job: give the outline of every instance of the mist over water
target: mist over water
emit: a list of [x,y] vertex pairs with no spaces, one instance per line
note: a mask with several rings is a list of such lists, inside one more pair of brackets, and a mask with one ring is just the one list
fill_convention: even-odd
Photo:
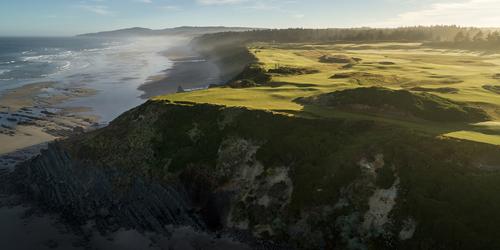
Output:
[[17,88],[26,84],[40,82],[55,82],[57,87],[64,88],[90,88],[99,91],[96,95],[74,99],[60,105],[64,107],[87,107],[92,108],[91,113],[100,116],[103,122],[108,122],[123,112],[144,102],[140,97],[142,92],[137,89],[140,85],[147,81],[148,77],[158,74],[173,65],[161,52],[179,41],[175,38],[158,37],[150,38],[110,39],[82,37],[74,37],[72,38],[0,38],[0,94],[7,89]]

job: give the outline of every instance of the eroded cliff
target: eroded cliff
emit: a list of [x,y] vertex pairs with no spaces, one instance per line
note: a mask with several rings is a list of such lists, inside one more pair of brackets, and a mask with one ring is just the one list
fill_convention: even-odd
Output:
[[11,177],[15,180],[11,188],[33,198],[47,209],[60,212],[72,223],[84,224],[92,220],[102,232],[131,228],[147,231],[164,231],[167,225],[186,225],[201,231],[224,232],[257,248],[265,246],[304,249],[376,249],[495,248],[500,247],[500,234],[494,229],[500,222],[500,199],[496,192],[500,187],[500,151],[498,147],[429,136],[369,121],[356,121],[294,118],[261,111],[206,105],[175,104],[150,101],[118,117],[108,127],[52,144],[42,155],[19,167]]

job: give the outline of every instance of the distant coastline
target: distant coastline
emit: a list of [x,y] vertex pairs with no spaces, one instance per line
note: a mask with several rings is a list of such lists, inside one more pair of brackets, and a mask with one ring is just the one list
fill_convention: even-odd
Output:
[[[37,153],[30,150],[24,153],[25,149],[70,135],[75,132],[102,126],[120,114],[120,110],[125,111],[155,96],[175,93],[181,91],[191,91],[207,88],[211,85],[223,84],[240,72],[248,62],[248,58],[238,56],[240,52],[235,53],[233,47],[213,48],[203,43],[195,43],[196,39],[185,37],[173,37],[171,42],[154,39],[156,48],[152,51],[148,43],[130,47],[113,56],[126,60],[130,60],[128,64],[140,66],[144,63],[141,58],[135,57],[146,53],[151,55],[156,54],[154,60],[150,60],[146,65],[154,65],[155,70],[143,72],[138,67],[138,72],[132,72],[134,68],[128,68],[128,76],[112,75],[106,71],[83,72],[77,71],[64,78],[36,82],[5,90],[0,92],[0,140],[4,143],[0,147],[0,165],[10,166],[26,159]],[[15,154],[16,161],[8,160]],[[106,63],[113,65],[118,60]],[[129,77],[138,73],[138,77]]]

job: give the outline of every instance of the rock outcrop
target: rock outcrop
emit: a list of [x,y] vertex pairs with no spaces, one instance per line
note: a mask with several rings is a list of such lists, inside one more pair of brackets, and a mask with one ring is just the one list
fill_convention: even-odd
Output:
[[89,221],[94,221],[100,231],[104,232],[121,228],[131,228],[143,231],[154,231],[161,232],[166,225],[183,225],[198,229],[204,229],[206,224],[196,215],[185,190],[180,184],[162,185],[152,182],[148,182],[141,178],[130,178],[126,176],[118,169],[105,169],[96,167],[90,162],[83,162],[72,158],[57,142],[42,152],[42,155],[17,167],[11,177],[17,180],[15,188],[34,200],[47,209],[59,212],[72,223],[79,225],[85,224]]
[[[500,165],[499,147],[432,137],[368,121],[317,120],[288,117],[267,112],[207,105],[175,104],[151,101],[116,118],[108,127],[51,144],[40,156],[18,167],[14,173],[9,174],[10,189],[34,200],[46,210],[61,213],[71,224],[82,225],[92,221],[102,233],[113,232],[121,228],[168,233],[168,226],[187,226],[196,230],[230,236],[257,249],[402,249],[445,248],[456,243],[469,248],[495,248],[500,246],[499,232],[487,229],[500,221],[500,217],[492,212],[500,209],[495,193],[500,188],[498,172],[484,171],[477,166]],[[473,219],[482,214],[489,214],[488,222]],[[448,234],[446,228],[461,228],[456,233]],[[486,204],[477,207],[469,204]]]

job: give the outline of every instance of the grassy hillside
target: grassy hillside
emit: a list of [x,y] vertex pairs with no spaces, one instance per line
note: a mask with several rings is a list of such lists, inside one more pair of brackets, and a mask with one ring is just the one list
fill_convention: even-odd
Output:
[[428,93],[415,93],[405,90],[393,90],[381,87],[369,87],[363,88],[349,89],[310,97],[297,99],[297,102],[306,105],[320,105],[324,106],[363,112],[371,112],[378,113],[382,115],[389,115],[393,114],[410,118],[415,117],[433,121],[450,122],[477,122],[486,121],[490,118],[482,109],[476,108],[470,106]]
[[113,184],[117,190],[127,190],[138,176],[153,183],[182,187],[194,204],[193,213],[202,217],[211,230],[246,232],[259,239],[285,245],[290,249],[500,249],[500,234],[496,227],[500,223],[498,191],[500,187],[500,99],[495,86],[499,85],[500,55],[424,48],[420,43],[336,44],[276,44],[256,43],[247,48],[230,47],[221,59],[221,63],[230,64],[230,53],[236,52],[240,73],[231,78],[225,86],[213,86],[204,90],[160,96],[120,116],[107,127],[60,143],[73,161],[88,162],[103,168],[118,169],[126,174]]
[[[447,136],[500,145],[500,134],[496,125],[486,133],[481,124],[467,124],[452,122],[438,122],[414,121],[402,118],[390,118],[377,115],[363,114],[330,108],[301,105],[293,101],[298,98],[307,97],[348,89],[375,86],[398,90],[403,89],[416,93],[428,93],[473,107],[482,109],[490,116],[493,123],[500,121],[500,96],[493,87],[500,84],[496,76],[500,71],[500,55],[458,50],[432,49],[423,46],[419,43],[367,43],[345,44],[283,44],[253,43],[248,49],[256,58],[259,66],[271,77],[271,81],[259,82],[248,88],[213,88],[205,90],[157,97],[156,100],[164,100],[214,104],[232,106],[240,106],[256,109],[268,110],[297,116],[313,118],[324,118],[333,117],[355,119],[370,119],[395,124],[440,136]],[[350,59],[339,63],[320,60],[325,56],[333,57],[340,56]],[[289,74],[290,71],[299,72],[306,69],[312,73]],[[279,68],[288,68],[285,73]]]
[[[128,178],[122,177],[114,184],[118,190],[125,190],[138,176],[167,185],[181,182],[189,192],[197,208],[214,229],[230,229],[249,230],[256,238],[267,239],[299,249],[402,249],[494,249],[500,247],[500,233],[495,228],[500,223],[498,191],[500,187],[500,152],[498,147],[419,134],[404,129],[375,122],[338,119],[306,119],[273,114],[268,112],[208,105],[175,105],[159,101],[151,101],[122,115],[107,127],[60,143],[74,161],[89,162],[104,168],[119,169],[128,174]],[[386,199],[378,194],[392,193],[387,202],[394,205],[372,204],[373,200]],[[381,211],[385,219],[380,221],[369,219]]]

